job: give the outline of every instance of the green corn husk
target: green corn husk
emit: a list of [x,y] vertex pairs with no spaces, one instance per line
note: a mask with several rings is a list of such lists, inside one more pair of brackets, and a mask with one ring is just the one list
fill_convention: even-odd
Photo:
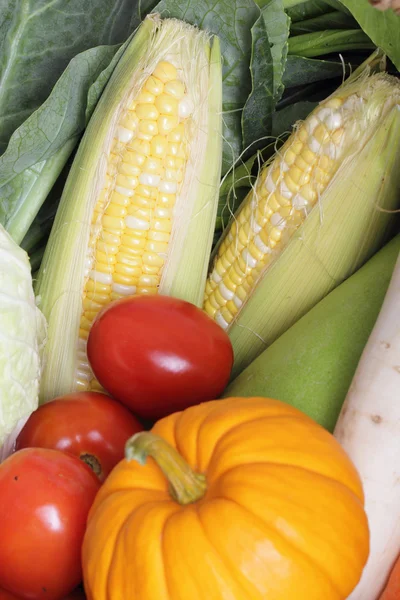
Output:
[[400,250],[400,235],[398,235],[356,272],[321,301],[279,338],[245,369],[225,390],[224,396],[266,396],[280,399],[300,409],[332,433],[363,350],[376,321]]
[[202,302],[216,216],[221,166],[222,81],[220,52],[218,39],[187,24],[174,19],[161,20],[157,15],[149,15],[141,25],[119,62],[91,119],[76,156],[66,184],[39,273],[36,291],[40,299],[40,306],[49,323],[46,362],[41,385],[41,402],[75,389],[74,374],[77,368],[77,351],[79,324],[82,311],[82,295],[85,278],[85,256],[90,236],[90,228],[94,206],[103,184],[108,154],[117,117],[139,90],[158,62],[165,59],[171,52],[181,56],[185,81],[195,100],[193,144],[190,148],[186,172],[169,243],[167,261],[163,268],[159,293],[179,297],[198,305]]

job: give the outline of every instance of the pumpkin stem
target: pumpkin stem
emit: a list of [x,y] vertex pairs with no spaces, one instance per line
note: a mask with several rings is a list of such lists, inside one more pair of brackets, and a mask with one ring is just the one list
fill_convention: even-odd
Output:
[[165,440],[161,437],[150,432],[139,432],[131,437],[126,444],[125,449],[125,455],[127,460],[135,460],[140,464],[144,465],[148,456],[153,458],[168,480],[171,495],[179,504],[184,505],[198,501],[204,496],[207,486],[206,479],[203,474],[195,473],[181,455]]

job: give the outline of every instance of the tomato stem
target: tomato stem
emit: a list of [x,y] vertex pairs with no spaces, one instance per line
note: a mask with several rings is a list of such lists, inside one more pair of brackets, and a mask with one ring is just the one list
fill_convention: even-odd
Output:
[[161,437],[150,432],[140,432],[131,437],[128,441],[125,447],[125,455],[127,460],[135,460],[140,464],[144,465],[148,456],[154,459],[168,480],[170,489],[170,493],[174,500],[183,505],[193,503],[201,499],[206,492],[207,486],[205,475],[194,472],[182,456],[165,440]]

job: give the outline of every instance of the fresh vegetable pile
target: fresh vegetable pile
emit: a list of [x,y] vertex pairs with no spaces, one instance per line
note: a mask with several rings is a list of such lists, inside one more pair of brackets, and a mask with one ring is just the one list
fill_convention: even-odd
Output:
[[0,600],[213,600],[389,600],[399,597],[400,531],[397,407],[400,396],[400,49],[398,3],[351,0],[219,0],[211,6],[206,0],[130,2],[44,0],[39,5],[7,2],[0,6],[0,468]]

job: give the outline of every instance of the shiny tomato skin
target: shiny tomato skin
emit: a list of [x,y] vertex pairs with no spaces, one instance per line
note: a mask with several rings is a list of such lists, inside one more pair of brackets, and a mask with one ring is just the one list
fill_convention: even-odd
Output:
[[87,348],[89,361],[98,380],[111,395],[126,405],[140,417],[154,420],[200,402],[217,398],[223,391],[228,381],[233,363],[233,350],[228,334],[205,313],[194,305],[179,299],[158,295],[133,297],[115,301],[101,311],[92,325]]
[[78,392],[59,397],[41,406],[31,415],[17,439],[16,450],[31,447],[40,447],[54,449],[72,453],[89,464],[102,482],[118,462],[123,459],[125,442],[134,434],[140,431],[144,428],[127,408],[120,403],[104,394],[96,392]]
[[88,513],[100,485],[99,480],[87,466],[75,456],[55,450],[35,448],[21,450],[8,457],[0,466],[0,586],[6,590],[25,600],[59,600],[76,588],[82,579],[81,560],[81,549]]

